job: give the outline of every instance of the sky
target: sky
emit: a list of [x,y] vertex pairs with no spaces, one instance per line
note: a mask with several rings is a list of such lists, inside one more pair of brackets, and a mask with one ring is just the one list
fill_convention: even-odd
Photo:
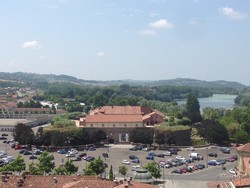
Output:
[[208,81],[222,80],[239,82],[250,86],[250,0],[0,0],[0,72],[24,72],[46,74],[67,75],[86,80],[121,80],[125,79],[142,80],[160,80],[180,78],[190,78]]

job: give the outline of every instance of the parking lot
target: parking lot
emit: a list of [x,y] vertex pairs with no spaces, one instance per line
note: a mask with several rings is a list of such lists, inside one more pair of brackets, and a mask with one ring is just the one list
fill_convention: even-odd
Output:
[[[210,147],[195,149],[195,151],[189,151],[185,148],[182,148],[180,152],[179,150],[177,155],[167,156],[163,158],[155,156],[153,160],[147,160],[146,157],[150,151],[132,151],[128,149],[134,147],[130,145],[112,145],[110,144],[96,149],[95,151],[79,151],[79,153],[86,153],[87,156],[92,156],[96,158],[100,157],[109,166],[106,169],[106,175],[108,175],[110,165],[114,166],[113,167],[113,171],[116,177],[122,177],[118,172],[119,166],[123,165],[127,166],[128,170],[127,177],[132,176],[132,166],[138,165],[145,166],[149,162],[153,161],[159,164],[162,161],[166,161],[170,159],[175,159],[178,155],[188,159],[191,152],[197,153],[201,156],[203,156],[203,160],[198,161],[194,161],[190,163],[175,167],[166,168],[162,168],[162,175],[164,174],[163,180],[172,179],[178,180],[176,179],[198,179],[207,180],[211,181],[221,179],[230,179],[234,176],[229,173],[229,169],[233,168],[237,162],[228,162],[224,165],[226,169],[224,170],[221,169],[221,165],[215,166],[208,166],[207,162],[213,159],[224,159],[229,157],[233,154],[237,154],[235,148],[230,148],[231,150],[230,154],[225,154],[220,151],[219,148],[208,146]],[[188,165],[189,166],[196,165],[199,164],[205,164],[205,169],[200,169],[185,173],[181,174],[176,174],[170,173],[174,170]],[[0,144],[0,151],[6,151],[7,154],[13,156],[17,156],[20,150],[12,149],[8,144],[4,143],[1,139]],[[57,166],[63,163],[67,160],[74,159],[72,158],[67,158],[65,154],[60,154],[56,152],[49,152],[54,155],[55,161],[56,166]],[[75,161],[74,162],[78,167],[78,174],[83,174],[85,169],[89,162],[85,160]],[[20,154],[24,157],[28,170],[28,165],[32,162],[36,163],[38,159],[29,159],[30,155],[24,155]],[[133,155],[137,156],[141,163],[132,163],[128,156]],[[161,154],[165,151],[161,150],[154,150],[153,152],[156,154]],[[217,158],[208,156],[209,153],[217,153]],[[128,160],[131,164],[121,164],[124,159]],[[102,153],[108,153],[109,157],[104,159]],[[11,136],[6,137],[10,140]]]

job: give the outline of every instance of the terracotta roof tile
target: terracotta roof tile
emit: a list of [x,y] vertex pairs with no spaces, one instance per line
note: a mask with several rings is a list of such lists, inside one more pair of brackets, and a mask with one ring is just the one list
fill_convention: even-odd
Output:
[[237,187],[250,186],[250,178],[234,178],[233,177],[232,182],[236,188]]
[[[8,175],[9,178],[8,178],[6,182],[0,181],[0,187],[3,188],[14,188],[18,187],[18,182],[22,181],[23,182],[22,187],[25,188],[53,188],[51,187],[58,188],[124,188],[125,184],[123,182],[119,183],[120,182],[116,183],[115,182],[106,180],[102,180],[97,177],[93,176],[53,176],[31,175],[25,177],[27,178],[22,179],[21,176]],[[156,188],[156,186],[131,181],[129,188]]]
[[112,122],[142,122],[142,116],[140,115],[88,115],[87,117],[86,115],[85,121],[89,123],[94,122],[101,122],[105,123]]
[[247,176],[250,176],[250,157],[244,157],[243,160],[245,168],[245,172],[249,175]]
[[237,147],[237,150],[241,152],[250,152],[250,143],[247,143],[247,144]]

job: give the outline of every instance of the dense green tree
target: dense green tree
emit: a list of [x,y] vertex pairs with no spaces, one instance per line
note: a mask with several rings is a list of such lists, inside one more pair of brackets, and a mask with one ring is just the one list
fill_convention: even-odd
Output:
[[48,174],[55,168],[54,157],[54,156],[50,154],[46,151],[44,152],[39,156],[38,161],[37,167],[38,167],[39,172],[42,172],[44,174]]
[[166,139],[166,134],[164,132],[160,131],[155,131],[155,142],[160,145],[162,145],[166,143],[167,142]]
[[104,163],[102,159],[99,156],[98,159],[96,159],[90,162],[90,163],[87,167],[86,172],[85,170],[85,175],[93,175],[94,172],[94,175],[98,175],[103,173],[105,169]]
[[246,143],[250,141],[250,133],[249,135],[246,131],[242,130],[238,130],[235,134],[234,137],[236,142],[238,143],[242,143],[242,144]]
[[152,129],[146,128],[135,128],[137,129],[132,130],[130,134],[130,141],[135,143],[152,144],[153,142],[154,135],[154,131]]
[[119,173],[124,176],[124,179],[126,175],[128,170],[126,166],[122,165],[123,166],[119,166]]
[[156,178],[160,178],[161,177],[161,173],[160,168],[153,162],[148,163],[146,166],[143,167],[150,172],[152,176]]
[[95,130],[92,134],[90,138],[90,142],[93,143],[100,143],[98,142],[102,141],[106,140],[107,136],[105,132],[103,130],[99,129],[97,130]]
[[18,123],[15,127],[13,134],[15,141],[19,142],[19,144],[27,145],[28,144],[33,144],[34,142],[34,138],[35,138],[33,130],[28,126],[22,123]]
[[29,170],[28,170],[30,175],[41,175],[44,173],[40,171],[36,164],[32,162],[32,163],[29,164]]
[[208,142],[213,143],[221,144],[221,143],[229,141],[229,138],[228,133],[225,127],[217,122],[210,120],[204,120],[199,126],[198,133],[202,136],[208,140]]
[[189,93],[187,97],[186,108],[187,118],[188,116],[192,123],[194,123],[201,122],[202,118],[201,117],[200,111],[200,107],[198,99],[194,93]]
[[0,168],[0,170],[1,172],[6,171],[18,172],[20,176],[20,173],[26,169],[26,165],[24,159],[19,155],[18,155],[15,160],[8,164],[3,166],[3,167]]
[[64,165],[61,165],[55,168],[54,171],[55,169],[55,174],[60,175],[71,175],[77,172],[78,171],[78,167],[73,164],[72,160],[68,160]]

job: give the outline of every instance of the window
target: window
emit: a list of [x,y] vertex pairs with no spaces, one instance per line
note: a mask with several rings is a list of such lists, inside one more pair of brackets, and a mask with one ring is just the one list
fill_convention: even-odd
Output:
[[91,124],[90,127],[93,127],[93,124]]
[[106,125],[102,124],[102,128],[103,127]]
[[124,127],[127,127],[127,124],[124,124]]
[[113,124],[113,128],[114,127],[117,125]]
[[138,124],[134,125],[137,127],[138,127]]

